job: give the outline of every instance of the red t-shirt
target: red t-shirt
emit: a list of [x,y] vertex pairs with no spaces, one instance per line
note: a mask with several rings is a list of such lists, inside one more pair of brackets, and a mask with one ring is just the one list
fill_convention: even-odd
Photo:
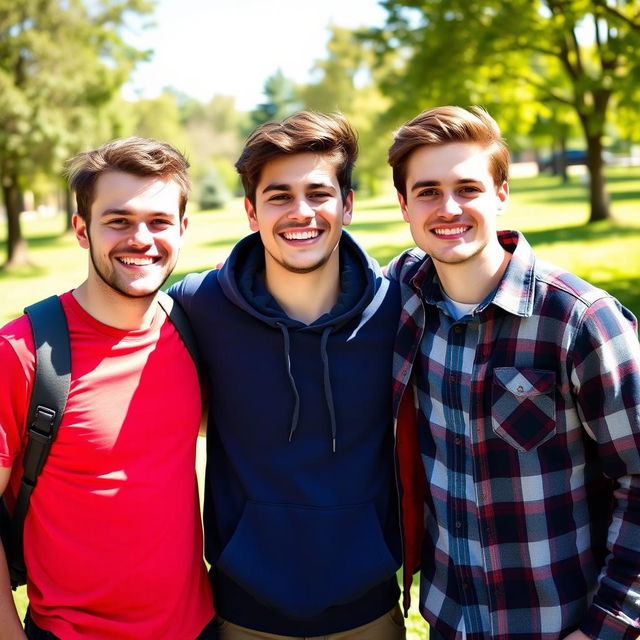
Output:
[[[72,351],[72,381],[66,409],[57,437],[34,491],[26,519],[24,539],[31,613],[36,624],[64,639],[194,640],[213,615],[212,596],[202,557],[202,535],[195,468],[196,439],[200,421],[201,399],[196,370],[175,328],[160,311],[149,330],[125,331],[104,325],[84,311],[69,291],[61,297],[69,325]],[[19,486],[25,422],[34,371],[34,347],[28,320],[24,315],[0,329],[0,466],[14,466],[7,493],[11,503]]]

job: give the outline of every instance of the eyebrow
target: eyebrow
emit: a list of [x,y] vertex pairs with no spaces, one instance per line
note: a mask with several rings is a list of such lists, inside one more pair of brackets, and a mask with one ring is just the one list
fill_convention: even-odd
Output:
[[[291,185],[284,183],[280,184],[274,183],[266,186],[262,191],[263,194],[273,191],[287,191],[291,190]],[[335,191],[335,189],[333,185],[329,183],[317,182],[319,183],[311,183],[305,186],[308,189],[315,189],[319,188],[328,189]]]
[[[423,180],[415,182],[411,187],[409,191],[414,191],[417,189],[440,186],[442,182],[433,180]],[[457,180],[455,184],[459,185],[470,184],[476,184],[481,181],[475,179],[471,179],[464,178]]]
[[115,215],[130,216],[133,214],[126,209],[113,208],[109,208],[101,212],[100,215],[101,216]]
[[[114,215],[125,217],[131,217],[135,215],[132,211],[126,209],[114,208],[110,208],[105,210],[100,213],[100,217],[104,217]],[[153,216],[165,216],[172,217],[173,213],[168,212],[159,210],[157,211],[148,212]]]

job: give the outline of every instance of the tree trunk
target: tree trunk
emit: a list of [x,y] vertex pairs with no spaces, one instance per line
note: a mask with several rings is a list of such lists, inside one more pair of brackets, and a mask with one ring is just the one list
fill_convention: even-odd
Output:
[[27,245],[22,233],[20,218],[20,195],[18,187],[17,180],[15,175],[5,175],[3,179],[2,189],[7,218],[7,260],[4,267],[9,268],[28,264]]
[[602,158],[602,140],[601,136],[591,136],[587,138],[587,147],[588,165],[590,176],[590,210],[589,223],[612,218],[611,217],[609,197],[605,187],[604,166]]

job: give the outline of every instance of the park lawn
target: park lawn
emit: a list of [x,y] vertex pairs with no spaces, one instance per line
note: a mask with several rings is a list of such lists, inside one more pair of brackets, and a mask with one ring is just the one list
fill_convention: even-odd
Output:
[[[511,181],[511,196],[508,210],[499,220],[499,228],[515,228],[523,230],[540,257],[574,272],[615,295],[638,316],[640,311],[640,168],[609,168],[609,184],[615,220],[587,225],[587,191],[582,176],[573,176],[569,184],[563,185],[554,177],[519,178]],[[33,265],[12,273],[0,272],[0,323],[16,316],[26,304],[42,297],[69,289],[81,282],[86,272],[87,253],[79,250],[73,235],[58,235],[63,223],[61,217],[30,221],[25,224]],[[249,232],[241,199],[235,199],[222,211],[197,212],[191,215],[184,246],[178,265],[167,286],[192,271],[204,270],[224,260],[237,240]],[[412,244],[408,228],[402,219],[393,193],[390,189],[385,196],[374,199],[356,199],[353,223],[350,228],[362,245],[383,264]],[[411,612],[408,622],[408,640],[425,640],[427,629],[417,609],[417,584],[414,580]],[[22,587],[16,594],[16,601],[22,615],[27,607],[26,595]],[[5,251],[4,244],[0,234],[0,251]]]

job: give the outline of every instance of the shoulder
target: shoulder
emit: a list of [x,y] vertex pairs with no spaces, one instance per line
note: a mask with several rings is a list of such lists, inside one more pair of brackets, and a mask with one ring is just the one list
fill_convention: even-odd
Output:
[[35,359],[35,350],[31,326],[27,315],[23,314],[10,322],[0,329],[0,360],[5,367],[7,359],[14,359],[27,365],[31,362],[31,370],[33,367],[33,363]]
[[586,310],[594,305],[600,306],[605,305],[620,306],[617,300],[605,290],[597,287],[581,278],[577,275],[545,261],[537,260],[535,266],[535,279],[539,292],[546,296],[553,295],[557,299],[564,299],[565,303],[581,309]]
[[385,274],[389,279],[404,283],[409,281],[428,257],[421,249],[414,247],[404,251],[399,255],[392,259],[390,263],[385,268]]
[[199,273],[192,273],[170,287],[167,292],[172,298],[176,300],[185,308],[190,307],[193,300],[203,293],[214,290],[218,277],[219,269],[213,269]]
[[540,303],[549,309],[553,308],[556,314],[567,320],[572,316],[583,327],[591,326],[591,331],[601,334],[617,335],[629,332],[634,335],[637,331],[637,321],[633,313],[626,308],[610,293],[593,285],[574,274],[544,261],[537,261],[535,271],[537,292],[541,299]]

